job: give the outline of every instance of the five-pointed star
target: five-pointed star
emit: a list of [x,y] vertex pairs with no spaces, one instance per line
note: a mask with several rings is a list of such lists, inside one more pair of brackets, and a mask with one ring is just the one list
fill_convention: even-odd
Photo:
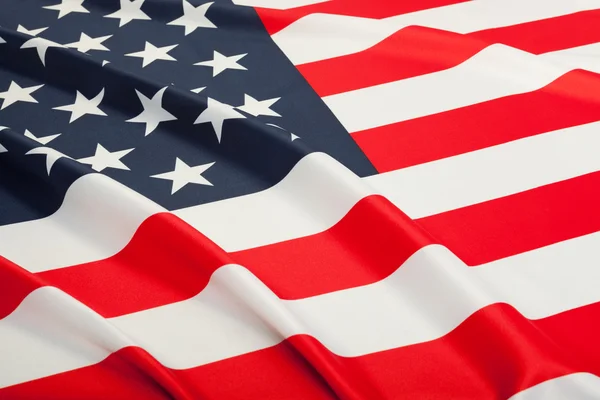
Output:
[[0,110],[2,110],[15,103],[21,101],[21,102],[38,103],[36,99],[31,96],[31,92],[32,93],[44,86],[45,85],[39,85],[22,88],[21,86],[12,80],[11,83],[7,91],[0,92],[0,99],[4,99]]
[[120,160],[127,154],[134,150],[134,148],[127,149],[119,151],[111,152],[105,149],[102,145],[98,143],[95,152],[94,156],[78,159],[79,163],[89,164],[95,171],[100,172],[107,168],[113,168],[123,170],[131,170]]
[[59,11],[58,19],[59,19],[73,12],[82,13],[89,13],[89,11],[82,5],[85,0],[61,0],[61,3],[59,4],[48,6],[44,6],[43,8],[51,10],[55,10]]
[[213,78],[219,74],[227,69],[242,70],[247,70],[247,68],[239,64],[238,65],[238,61],[248,54],[247,53],[230,56],[226,56],[214,50],[213,55],[213,60],[210,60],[196,63],[193,65],[205,66],[209,66],[213,68]]
[[46,30],[49,27],[38,28],[40,29],[34,29],[30,30],[26,28],[19,24],[17,28],[17,32],[25,34],[31,36],[36,36]]
[[3,44],[7,42],[1,37],[0,38],[0,44]]
[[252,115],[256,117],[260,115],[269,116],[281,117],[281,115],[274,111],[269,108],[281,98],[273,98],[259,101],[245,93],[244,98],[244,106],[235,107],[238,109]]
[[179,45],[173,45],[161,47],[157,47],[150,43],[151,42],[146,41],[144,50],[137,52],[133,53],[125,54],[127,56],[134,57],[138,57],[143,59],[142,67],[145,67],[154,61],[159,60],[175,61],[177,60],[167,53]]
[[119,28],[125,25],[133,20],[150,20],[151,18],[145,13],[141,9],[142,6],[145,0],[120,0],[120,9],[113,13],[105,16],[105,18],[112,18],[119,19]]
[[235,110],[233,106],[223,103],[208,97],[208,106],[198,117],[193,124],[198,124],[207,122],[211,122],[219,143],[221,140],[223,121],[230,119],[237,119],[246,118],[244,115]]
[[48,143],[56,138],[62,134],[58,134],[41,137],[36,136],[28,130],[26,128],[24,135],[25,136],[36,141],[41,144],[44,145],[48,144]]
[[65,158],[72,159],[72,158],[54,149],[46,147],[37,147],[27,152],[26,155],[31,155],[42,154],[46,156],[46,166],[48,175],[50,175],[51,170],[55,162],[61,158]]
[[95,38],[93,38],[82,32],[80,35],[79,41],[71,43],[64,45],[71,48],[76,48],[80,52],[85,53],[91,50],[108,51],[110,50],[101,43],[112,37],[112,35],[103,36]]
[[58,110],[71,112],[71,115],[69,123],[71,123],[83,116],[87,114],[103,116],[107,115],[98,107],[100,104],[104,96],[104,88],[95,97],[91,99],[87,99],[84,95],[77,91],[75,102],[72,104],[53,108],[54,110]]
[[176,158],[175,169],[172,171],[151,176],[153,178],[163,179],[172,181],[172,187],[171,194],[173,194],[185,186],[190,183],[213,186],[210,182],[201,175],[212,166],[214,162],[191,167],[179,158]]
[[[1,144],[0,145],[0,153],[7,152],[9,151]],[[4,126],[0,126],[0,131],[1,131],[5,129],[9,129],[8,128]]]
[[205,15],[208,9],[213,3],[213,2],[206,3],[196,7],[190,4],[187,0],[183,0],[183,9],[184,15],[168,23],[168,25],[176,25],[185,27],[185,36],[195,31],[198,28],[217,28]]
[[207,88],[205,87],[197,87],[199,88],[191,89],[191,92],[198,94],[203,91],[203,90]]
[[36,48],[39,57],[43,65],[45,66],[45,58],[48,47],[64,48],[64,46],[58,43],[39,37],[35,37],[23,43],[20,49]]
[[[291,132],[288,132],[290,135],[291,141],[292,142],[297,139],[300,139],[300,137]],[[265,124],[271,126],[278,128],[279,129],[287,132],[284,128],[281,127],[275,124],[269,123]]]
[[171,114],[162,107],[162,99],[167,87],[164,87],[157,92],[151,99],[147,97],[143,94],[136,90],[137,95],[141,102],[143,110],[139,115],[131,119],[127,120],[127,122],[140,123],[146,123],[145,136],[146,136],[153,132],[161,122],[176,120],[177,118]]

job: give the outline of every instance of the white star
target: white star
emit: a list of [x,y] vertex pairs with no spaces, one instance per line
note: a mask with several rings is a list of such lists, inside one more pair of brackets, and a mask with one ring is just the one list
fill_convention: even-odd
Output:
[[173,171],[151,176],[153,178],[163,179],[172,181],[172,187],[171,194],[173,194],[185,186],[190,183],[213,186],[208,180],[200,175],[210,168],[215,162],[200,165],[192,167],[188,166],[185,162],[178,158],[176,158],[175,168]]
[[146,41],[144,50],[138,52],[126,54],[126,56],[134,57],[138,57],[143,59],[142,67],[145,67],[154,61],[159,60],[175,61],[177,60],[167,53],[179,45],[174,45],[161,47],[157,47],[150,43]]
[[54,149],[46,147],[37,147],[27,152],[26,155],[42,154],[46,156],[46,162],[47,172],[49,176],[51,171],[51,170],[55,162],[61,158],[65,158],[72,159],[72,158]]
[[[9,151],[1,144],[0,145],[0,153],[7,152]],[[7,129],[8,129],[8,128],[4,126],[0,126],[0,131]]]
[[44,86],[45,85],[39,85],[22,88],[16,82],[12,81],[7,91],[0,92],[0,99],[4,99],[0,110],[4,109],[13,104],[20,101],[22,102],[37,103],[39,102],[31,96],[31,92],[32,93]]
[[31,36],[36,36],[46,30],[49,27],[45,27],[37,29],[33,29],[31,30],[27,29],[21,25],[18,25],[17,29],[17,33],[18,32]]
[[113,13],[105,16],[105,18],[112,18],[119,19],[119,28],[125,25],[133,20],[152,20],[149,16],[141,10],[141,8],[145,0],[120,0],[120,9]]
[[[290,134],[292,143],[295,139],[299,139],[301,138],[293,133],[289,132],[288,133]],[[285,129],[275,124],[269,123],[265,124],[271,126],[272,126],[282,130],[286,131]]]
[[25,136],[36,141],[41,144],[44,145],[48,144],[48,143],[56,138],[62,134],[58,134],[41,137],[37,137],[28,130],[26,128],[24,135]]
[[43,65],[45,66],[45,58],[48,47],[64,48],[64,46],[58,43],[43,38],[37,37],[33,37],[35,38],[30,39],[21,45],[21,49],[36,48],[39,57]]
[[281,98],[275,98],[259,101],[250,96],[246,94],[244,96],[244,106],[235,107],[238,109],[252,115],[256,117],[260,115],[269,116],[281,117],[282,116],[269,108]]
[[198,117],[193,124],[198,124],[207,122],[211,122],[219,143],[221,140],[223,121],[230,119],[237,119],[246,118],[244,115],[236,111],[233,106],[220,102],[209,97],[208,99],[208,106]]
[[79,41],[64,45],[71,48],[76,48],[80,52],[85,53],[91,50],[108,51],[110,50],[101,43],[112,37],[112,35],[103,36],[95,38],[93,38],[82,32],[80,35]]
[[98,108],[104,96],[104,88],[95,97],[91,99],[87,99],[84,95],[77,91],[75,102],[72,104],[53,108],[54,110],[58,110],[71,112],[71,115],[69,123],[71,123],[83,116],[87,114],[102,116],[107,116],[103,111]]
[[102,67],[109,63],[110,63],[110,61],[104,60],[102,62]]
[[214,50],[213,55],[213,60],[210,60],[196,63],[193,65],[205,66],[209,66],[213,68],[213,78],[219,74],[227,69],[243,70],[247,70],[247,68],[239,64],[238,65],[238,61],[248,54],[248,53],[230,56],[226,56]]
[[213,2],[206,3],[199,6],[195,7],[185,0],[183,0],[183,9],[184,15],[168,23],[168,25],[176,25],[185,27],[185,36],[195,31],[198,28],[217,28],[205,15],[208,9],[213,3]]
[[0,44],[3,44],[7,42],[1,37],[0,38]]
[[59,11],[58,19],[59,19],[73,12],[82,13],[89,13],[89,11],[82,5],[85,0],[61,0],[61,3],[55,5],[42,7],[51,10],[55,10]]
[[206,87],[198,87],[200,88],[191,89],[192,92],[197,94],[203,91]]
[[98,143],[95,152],[94,156],[78,159],[79,163],[89,164],[95,171],[100,172],[107,168],[113,168],[123,170],[130,170],[120,159],[135,149],[133,148],[119,151],[111,152],[105,149],[102,145]]
[[162,107],[162,99],[167,87],[164,87],[157,92],[151,99],[147,97],[143,94],[136,90],[137,95],[141,102],[143,110],[140,114],[133,118],[126,121],[126,122],[141,123],[146,123],[145,136],[146,136],[153,132],[161,122],[176,120],[177,118],[171,114]]

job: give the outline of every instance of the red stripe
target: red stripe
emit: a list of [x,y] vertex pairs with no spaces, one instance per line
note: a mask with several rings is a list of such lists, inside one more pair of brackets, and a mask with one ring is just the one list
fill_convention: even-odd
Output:
[[151,400],[195,400],[200,398],[196,394],[201,392],[201,388],[197,387],[191,388],[183,386],[177,372],[164,367],[146,352],[138,348],[129,347],[113,353],[109,357],[97,364],[6,388],[0,390],[0,400],[40,400],[132,400],[136,399]]
[[465,61],[489,45],[488,43],[459,34],[430,28],[415,26],[411,26],[400,30],[374,46],[368,49],[358,53],[300,65],[297,68],[317,93],[322,97],[434,72],[453,67]]
[[491,43],[501,43],[533,53],[538,54],[600,42],[600,10],[590,10],[557,17],[540,20],[534,22],[492,29],[471,33],[468,36]]
[[468,265],[477,265],[584,235],[600,231],[600,215],[597,211],[600,203],[600,171],[505,197],[424,218],[416,221]]
[[377,282],[390,275],[418,249],[434,242],[425,231],[434,236],[437,243],[445,245],[469,265],[477,265],[600,230],[600,214],[593,212],[600,201],[600,173],[595,173],[479,204],[421,219],[416,224],[384,198],[375,196],[364,198],[339,222],[327,231],[310,236],[227,255],[203,236],[175,216],[164,214],[149,218],[140,228],[129,245],[120,253],[106,260],[40,273],[37,278],[66,292],[107,318],[192,298],[204,288],[213,272],[222,265],[234,262],[245,266],[282,299],[296,299]]
[[[576,372],[600,373],[600,343],[597,339],[600,334],[600,302],[539,320],[529,322],[511,307],[503,304],[492,305],[476,312],[453,331],[438,340],[353,358],[335,356],[315,340],[306,336],[296,336],[274,347],[187,370],[170,371],[153,364],[155,369],[165,369],[158,376],[166,374],[175,378],[178,386],[191,398],[223,400],[246,399],[335,399],[333,392],[341,399],[397,399],[402,398],[435,399],[459,398],[470,399],[492,399],[505,398],[543,381]],[[45,399],[125,399],[138,398],[157,399],[186,398],[169,387],[170,396],[166,394],[162,382],[154,382],[153,374],[144,366],[137,368],[137,358],[148,357],[140,349],[128,348],[118,352],[99,364],[18,385],[0,390],[0,399],[37,399],[42,392]]]
[[586,71],[577,70],[569,72],[543,88],[532,92],[505,97],[407,121],[358,132],[351,135],[379,172],[391,171],[492,146],[533,135],[600,120],[600,75]]
[[379,196],[370,196],[359,201],[342,220],[328,230],[319,234],[235,253],[229,255],[196,230],[172,214],[158,214],[150,217],[141,225],[128,245],[113,257],[94,262],[43,272],[33,275],[15,266],[22,282],[38,282],[36,287],[25,286],[11,296],[11,302],[2,302],[7,314],[34,288],[44,285],[51,285],[59,288],[107,318],[134,312],[191,298],[205,287],[212,273],[223,265],[233,263],[244,265],[281,298],[296,299],[372,283],[387,277],[418,249],[433,242],[416,224],[387,200]]
[[478,32],[466,35],[431,28],[412,26],[402,29],[370,48],[361,52],[325,60],[305,64],[296,66],[316,92],[322,97],[435,72],[453,67],[467,60],[489,45],[495,43],[501,43],[537,54],[600,42],[600,9],[580,13]]
[[269,34],[274,34],[302,17],[315,13],[334,14],[378,19],[412,12],[437,7],[463,2],[465,0],[406,0],[400,1],[378,0],[371,0],[367,2],[359,0],[330,0],[325,2],[286,10],[280,10],[264,8],[255,8]]
[[213,272],[221,266],[231,262],[226,253],[199,232],[174,215],[164,213],[151,216],[141,224],[129,244],[119,253],[104,260],[44,272],[36,274],[41,280],[66,292],[105,317],[117,316],[183,300],[193,297],[205,287]]
[[433,243],[432,239],[409,218],[385,198],[378,196],[370,196],[359,201],[342,220],[326,231],[310,236],[247,250],[232,254],[236,262],[247,267],[281,298],[288,299],[295,299],[368,284],[376,282],[390,275],[415,252],[426,245]]
[[34,290],[45,285],[42,281],[33,275],[1,256],[0,257],[0,319],[4,318],[13,312],[27,295]]

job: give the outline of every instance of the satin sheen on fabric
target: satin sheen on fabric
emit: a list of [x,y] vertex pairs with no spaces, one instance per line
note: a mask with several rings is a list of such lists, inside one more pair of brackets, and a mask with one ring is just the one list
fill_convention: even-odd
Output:
[[[19,127],[0,127],[0,222],[0,400],[177,399],[235,400],[558,399],[600,399],[600,212],[600,63],[600,6],[597,1],[497,0],[476,1],[236,0],[222,2],[142,0],[67,0],[12,2],[0,16],[0,62],[0,123]],[[81,96],[97,108],[73,120]],[[152,104],[160,122],[140,124]],[[34,115],[49,128],[24,130]],[[72,81],[54,73],[61,68],[71,73]]]

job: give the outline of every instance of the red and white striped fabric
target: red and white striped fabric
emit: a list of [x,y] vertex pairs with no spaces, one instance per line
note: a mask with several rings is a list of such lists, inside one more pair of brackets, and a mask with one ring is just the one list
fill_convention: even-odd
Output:
[[102,174],[81,176],[69,189],[59,212],[42,219],[0,227],[0,294],[0,399],[89,399],[566,399],[596,399],[600,397],[600,128],[600,7],[598,0],[483,0],[473,1],[439,0],[234,0],[236,4],[255,7],[273,39],[320,96],[381,173],[361,179],[324,153],[305,156],[280,183],[263,192],[169,212]]

